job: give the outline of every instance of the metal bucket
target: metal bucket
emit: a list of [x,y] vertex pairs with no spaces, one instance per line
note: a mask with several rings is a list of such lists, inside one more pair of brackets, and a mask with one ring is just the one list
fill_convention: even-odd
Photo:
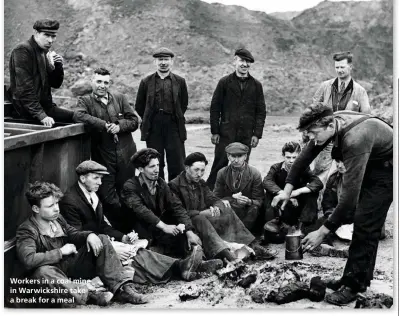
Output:
[[299,260],[303,259],[303,254],[302,247],[301,238],[300,234],[293,234],[289,235],[288,233],[285,238],[285,245],[286,249],[285,254],[285,259],[288,260]]

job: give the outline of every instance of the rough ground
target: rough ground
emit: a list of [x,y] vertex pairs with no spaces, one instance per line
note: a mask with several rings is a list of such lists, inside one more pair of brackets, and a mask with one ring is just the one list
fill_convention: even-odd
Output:
[[[173,281],[163,286],[145,286],[140,289],[149,296],[150,303],[139,307],[128,304],[123,305],[115,303],[108,308],[139,308],[143,309],[166,308],[176,309],[195,308],[236,308],[251,309],[274,308],[324,308],[328,309],[341,308],[322,302],[312,302],[306,299],[282,305],[271,303],[258,304],[252,301],[249,292],[255,284],[248,289],[234,286],[232,282],[225,283],[218,280],[217,276],[213,275],[193,282],[199,288],[204,290],[197,299],[181,302],[179,296],[181,289],[190,283],[182,281]],[[260,142],[259,147],[251,154],[250,163],[258,168],[264,177],[273,163],[280,161],[280,150],[283,144],[290,140],[300,140],[300,135],[293,127],[297,122],[297,118],[279,117],[268,117],[263,139]],[[377,293],[393,296],[393,269],[394,265],[393,236],[393,224],[394,220],[393,207],[390,208],[386,223],[386,239],[380,242],[373,284],[365,294],[368,296]],[[347,259],[326,257],[313,257],[309,254],[304,254],[304,259],[300,262],[308,264],[322,265],[311,272],[307,269],[295,268],[302,275],[302,279],[308,280],[313,276],[340,276]],[[213,147],[210,141],[210,131],[208,126],[194,125],[188,125],[188,139],[186,143],[186,154],[196,151],[201,151],[209,158],[209,170],[213,157]],[[284,244],[271,246],[279,251],[278,257],[269,263],[273,264],[285,263],[285,255]],[[139,132],[135,132],[134,137],[137,142],[138,148],[143,148],[145,143],[139,142]],[[257,268],[267,262],[252,262],[253,268]],[[339,248],[346,247],[346,244],[341,242],[335,245]],[[343,308],[354,308],[355,303]],[[88,306],[84,308],[99,308],[96,306]]]

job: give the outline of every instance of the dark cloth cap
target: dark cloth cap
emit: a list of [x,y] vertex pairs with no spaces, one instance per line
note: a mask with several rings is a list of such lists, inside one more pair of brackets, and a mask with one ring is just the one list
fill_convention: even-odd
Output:
[[84,175],[88,173],[91,173],[104,174],[106,175],[110,173],[108,171],[107,173],[107,168],[104,166],[92,160],[86,160],[79,164],[76,169],[76,173],[79,175]]
[[247,154],[249,151],[249,147],[239,142],[235,142],[230,144],[225,148],[225,152],[229,154]]
[[169,49],[165,47],[162,47],[160,48],[154,52],[153,57],[157,58],[158,57],[169,57],[173,58],[174,57],[174,53]]
[[317,113],[316,111],[314,115],[307,115],[306,111],[312,111],[308,109],[305,110],[301,116],[299,120],[299,124],[297,128],[300,132],[307,130],[309,128],[315,123],[319,120],[325,117],[332,116],[333,116],[333,111],[331,107],[327,106],[322,106],[318,112]]
[[159,159],[160,155],[158,151],[154,149],[150,148],[145,148],[138,151],[130,158],[130,162],[135,168],[147,166],[151,159],[155,158]]
[[46,32],[55,33],[58,31],[60,23],[56,20],[44,19],[41,20],[38,20],[34,23],[33,28],[34,29],[41,32],[45,31]]
[[203,154],[199,152],[195,152],[190,154],[185,158],[184,165],[189,166],[190,166],[196,162],[200,161],[205,163],[207,166],[208,162],[204,154]]
[[235,55],[241,57],[243,59],[247,60],[252,63],[254,63],[254,58],[250,52],[250,51],[247,50],[243,48],[242,48],[235,50]]

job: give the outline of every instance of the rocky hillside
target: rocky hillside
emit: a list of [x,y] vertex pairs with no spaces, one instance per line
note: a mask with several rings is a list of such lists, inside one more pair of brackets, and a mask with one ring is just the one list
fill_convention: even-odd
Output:
[[[210,100],[219,78],[233,71],[232,61],[234,50],[242,45],[252,51],[256,61],[252,66],[251,73],[263,83],[269,113],[297,113],[308,104],[319,83],[323,80],[334,76],[332,53],[339,50],[352,50],[355,56],[355,68],[354,77],[366,87],[370,96],[380,102],[392,97],[392,19],[393,6],[390,0],[375,2],[323,2],[311,9],[306,10],[289,21],[277,18],[262,12],[251,11],[239,6],[226,6],[219,4],[210,4],[197,0],[43,0],[39,1],[19,0],[4,2],[5,18],[5,74],[8,75],[8,60],[13,46],[30,36],[33,22],[38,18],[51,17],[61,20],[61,28],[54,49],[63,55],[66,61],[66,78],[61,89],[54,92],[58,95],[72,97],[85,92],[85,83],[94,68],[102,66],[111,68],[114,82],[113,88],[127,94],[133,104],[140,79],[155,70],[151,55],[158,46],[167,46],[176,52],[174,70],[187,79],[190,97],[189,111],[201,119],[207,119]],[[66,99],[64,105],[73,106],[76,99]]]

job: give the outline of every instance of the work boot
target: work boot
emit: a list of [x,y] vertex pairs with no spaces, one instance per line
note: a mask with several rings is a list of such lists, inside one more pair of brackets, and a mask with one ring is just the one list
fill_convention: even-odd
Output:
[[325,281],[327,288],[331,289],[335,291],[339,290],[342,285],[342,280],[340,279],[327,279]]
[[110,304],[110,302],[114,295],[111,292],[107,291],[89,291],[88,293],[88,297],[87,304],[91,304],[101,306],[106,306]]
[[276,257],[278,252],[277,251],[254,244],[250,246],[254,251],[255,253],[255,259],[258,260],[270,260]]
[[347,305],[353,301],[357,298],[357,292],[354,292],[351,288],[344,285],[342,285],[340,289],[330,294],[326,295],[325,300],[327,302],[334,305],[342,306]]
[[115,296],[116,300],[123,303],[128,303],[137,305],[140,304],[144,304],[148,303],[148,299],[143,295],[138,293],[134,288],[132,283],[124,283],[117,292]]
[[197,272],[202,273],[213,273],[219,269],[221,269],[223,266],[223,261],[220,259],[212,259],[210,260],[209,260],[201,262],[200,266],[198,267]]
[[197,278],[197,274],[196,272],[198,268],[202,262],[203,250],[197,245],[193,247],[192,252],[187,258],[183,259],[178,262],[179,269],[182,279],[187,281],[191,281]]

